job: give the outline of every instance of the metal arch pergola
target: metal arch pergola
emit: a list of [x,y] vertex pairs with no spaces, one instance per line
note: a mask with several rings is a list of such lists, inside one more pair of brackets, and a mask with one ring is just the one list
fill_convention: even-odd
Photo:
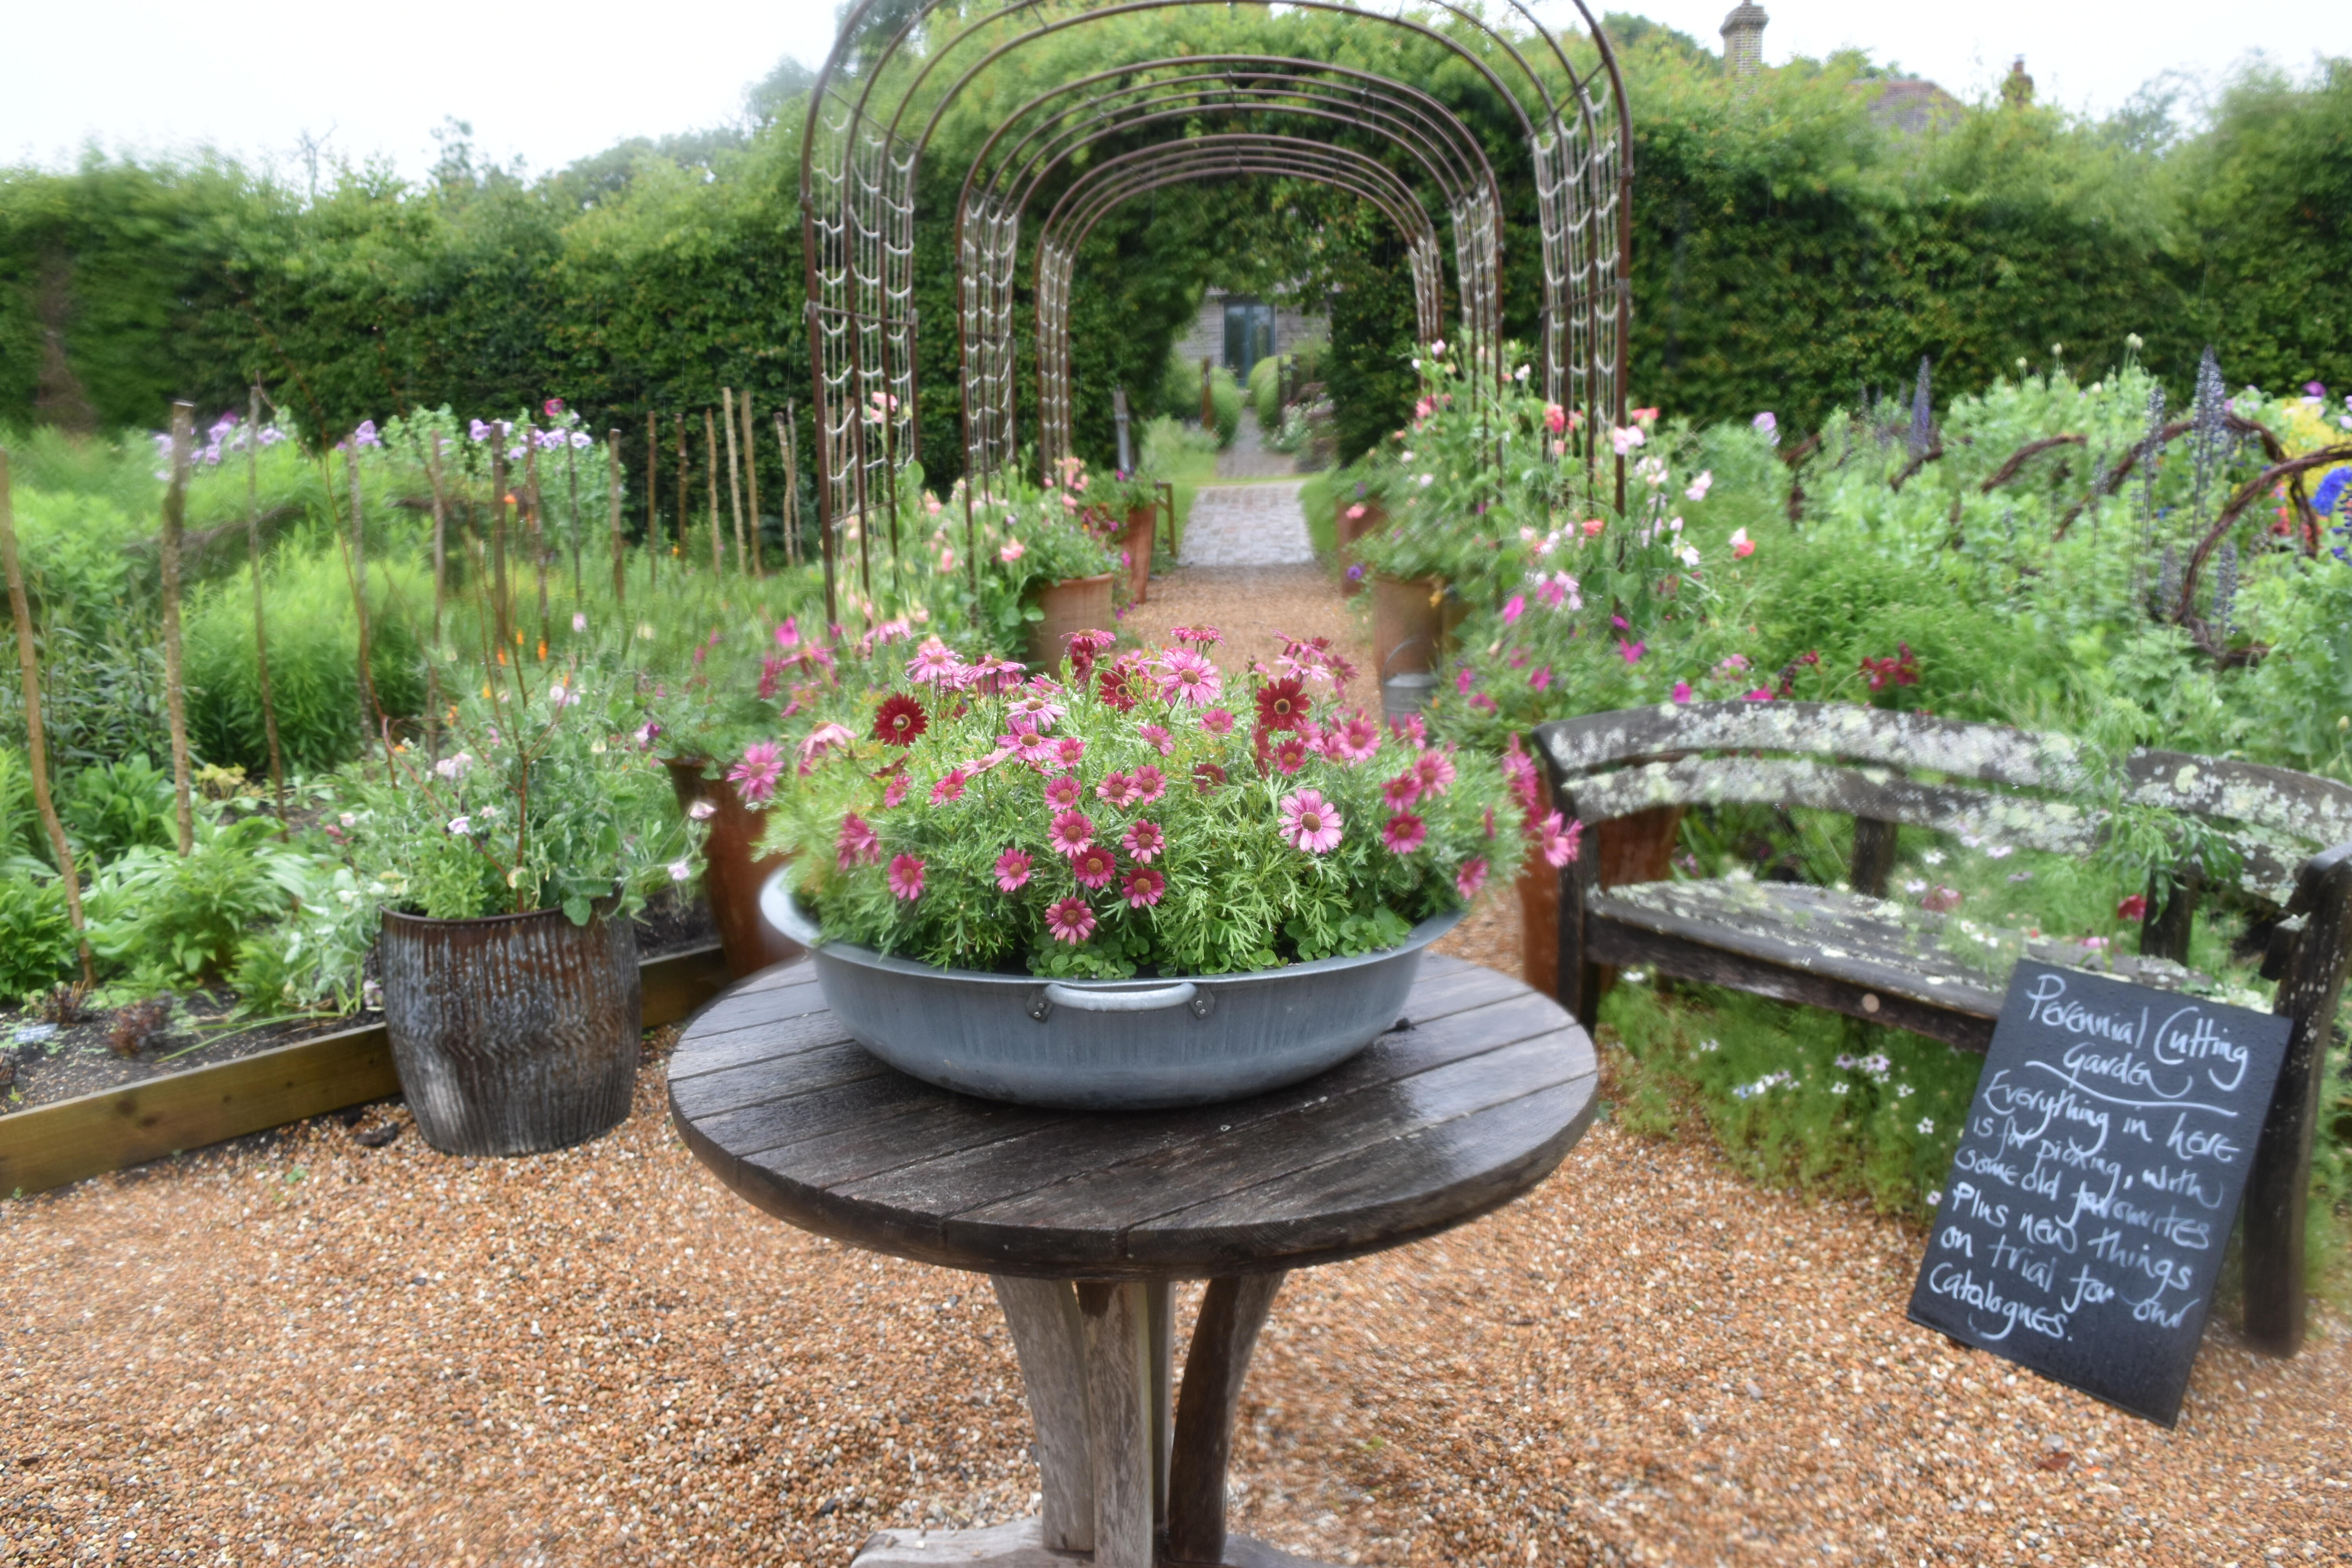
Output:
[[[1257,56],[1188,56],[1152,60],[1074,81],[1038,96],[1011,113],[975,156],[957,212],[962,370],[968,471],[982,480],[1010,457],[1013,427],[1011,307],[1021,216],[1050,176],[1104,141],[1170,125],[1185,133],[1162,147],[1234,143],[1188,132],[1202,115],[1273,116],[1360,131],[1402,154],[1435,190],[1452,226],[1465,332],[1472,341],[1493,341],[1500,331],[1499,184],[1477,139],[1444,104],[1418,89],[1368,73],[1310,60]],[[1076,246],[1067,241],[1061,249],[1039,251],[1040,456],[1047,466],[1068,450],[1067,406],[1051,395],[1055,369],[1067,362],[1066,311],[1048,305],[1054,282],[1066,289]],[[1421,341],[1437,336],[1442,279],[1433,226],[1382,209],[1412,236],[1426,228],[1432,244],[1410,247]],[[1278,176],[1304,171],[1281,165],[1285,152],[1302,161],[1338,145],[1285,136],[1262,143],[1250,173]],[[1379,172],[1388,196],[1423,210],[1408,184],[1385,163],[1354,153]],[[1185,68],[1184,74],[1132,80],[1135,72]],[[1000,153],[999,143],[1032,118],[1037,123]],[[1203,166],[1213,173],[1236,172],[1227,160]]]
[[[1063,30],[1110,19],[1231,0],[1020,0],[981,14],[963,11],[964,0],[856,0],[813,89],[802,145],[802,205],[828,617],[836,620],[834,564],[836,529],[887,507],[896,528],[895,467],[916,449],[916,317],[913,306],[916,169],[944,115],[976,78],[1013,51]],[[1614,57],[1583,0],[1570,0],[1597,60],[1581,72],[1523,0],[1504,0],[1566,89],[1559,98],[1510,35],[1454,0],[1427,0],[1413,9],[1439,25],[1349,0],[1279,0],[1285,12],[1332,14],[1403,31],[1444,50],[1483,80],[1517,121],[1529,152],[1542,251],[1541,361],[1546,395],[1586,414],[1583,459],[1597,462],[1601,422],[1622,423],[1628,325],[1630,119]],[[982,57],[942,90],[926,91],[934,72],[975,43]],[[925,98],[931,108],[918,134],[903,133]],[[960,27],[931,29],[935,15],[952,6]],[[990,216],[1017,237],[1018,211]],[[1009,289],[1002,323],[1010,333]]]
[[1197,137],[1139,149],[1097,165],[1066,192],[1047,219],[1038,247],[1035,289],[1042,461],[1049,468],[1069,453],[1069,284],[1078,252],[1093,227],[1122,203],[1171,184],[1246,174],[1294,178],[1340,189],[1370,202],[1403,232],[1415,280],[1416,323],[1422,342],[1437,336],[1442,308],[1442,265],[1434,226],[1404,182],[1381,163],[1360,152],[1289,137],[1243,134]]

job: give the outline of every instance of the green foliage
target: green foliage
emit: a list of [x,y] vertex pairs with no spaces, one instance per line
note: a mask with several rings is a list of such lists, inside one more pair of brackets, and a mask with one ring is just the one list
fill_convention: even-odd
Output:
[[14,869],[0,871],[0,996],[17,997],[48,987],[68,973],[76,959],[77,946],[62,881]]
[[1230,372],[1222,365],[1213,369],[1210,384],[1211,406],[1215,416],[1215,433],[1219,448],[1230,447],[1237,434],[1245,404],[1243,389]]
[[28,759],[23,752],[0,744],[0,872],[30,869],[43,864],[51,856],[45,827],[38,817]]
[[283,915],[307,886],[306,857],[277,842],[278,824],[268,817],[254,816],[216,824],[208,815],[200,819],[194,847],[187,856],[142,844],[102,868],[92,882],[89,902],[91,944],[100,957],[131,971],[135,984],[176,986],[224,973],[249,933]]
[[1260,359],[1249,371],[1247,384],[1250,405],[1255,415],[1263,435],[1272,437],[1282,424],[1281,391],[1283,368],[1289,356],[1273,355]]
[[177,841],[175,795],[171,773],[142,754],[84,767],[69,774],[58,796],[58,812],[77,857],[109,862],[141,847],[175,847]]

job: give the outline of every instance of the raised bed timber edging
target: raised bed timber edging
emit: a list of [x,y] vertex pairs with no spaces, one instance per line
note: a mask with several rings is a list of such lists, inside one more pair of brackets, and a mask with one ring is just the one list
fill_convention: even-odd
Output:
[[[400,1089],[384,1026],[377,1023],[0,1117],[0,1195],[33,1194],[164,1156],[396,1094]],[[640,968],[646,1027],[681,1021],[730,984],[719,948],[714,944],[643,961]]]

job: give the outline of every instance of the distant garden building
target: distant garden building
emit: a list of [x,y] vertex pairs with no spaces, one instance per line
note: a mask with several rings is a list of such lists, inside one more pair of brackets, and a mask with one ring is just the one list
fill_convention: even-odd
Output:
[[1328,313],[1298,310],[1253,296],[1210,289],[1188,335],[1178,342],[1178,351],[1194,364],[1205,357],[1244,377],[1258,361],[1273,354],[1290,353],[1305,342],[1328,339],[1329,328]]

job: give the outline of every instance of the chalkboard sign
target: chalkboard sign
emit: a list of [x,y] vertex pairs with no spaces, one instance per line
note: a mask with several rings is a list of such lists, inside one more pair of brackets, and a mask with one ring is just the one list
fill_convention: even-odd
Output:
[[2221,1262],[2290,1033],[2290,1020],[2077,971],[2021,962],[2004,1003],[1908,1310],[1911,1319],[2168,1426],[2175,1425]]

